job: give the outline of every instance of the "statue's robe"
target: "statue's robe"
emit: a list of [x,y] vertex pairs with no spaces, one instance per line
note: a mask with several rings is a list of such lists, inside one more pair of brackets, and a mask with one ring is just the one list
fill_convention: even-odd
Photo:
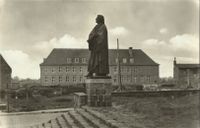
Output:
[[91,51],[89,60],[88,65],[88,72],[96,73],[97,75],[100,74],[107,74],[109,73],[108,56],[108,38],[107,29],[105,25],[106,24],[97,24],[93,29],[89,35],[88,44],[89,42],[89,50]]

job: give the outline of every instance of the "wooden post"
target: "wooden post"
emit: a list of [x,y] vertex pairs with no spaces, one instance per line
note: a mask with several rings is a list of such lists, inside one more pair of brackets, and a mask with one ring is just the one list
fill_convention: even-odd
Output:
[[122,87],[121,74],[121,67],[120,63],[119,50],[119,41],[117,37],[117,59],[118,73],[118,77],[119,89],[120,93],[122,91]]

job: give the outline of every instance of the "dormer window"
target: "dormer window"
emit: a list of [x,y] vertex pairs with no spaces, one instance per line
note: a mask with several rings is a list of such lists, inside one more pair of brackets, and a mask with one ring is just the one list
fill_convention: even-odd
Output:
[[71,58],[67,58],[67,63],[71,63],[72,61],[72,59]]
[[86,58],[82,58],[82,63],[86,63]]
[[125,58],[123,58],[123,63],[127,63],[127,59]]
[[75,63],[79,63],[79,58],[75,58]]
[[134,63],[134,58],[130,58],[130,63]]
[[116,63],[118,63],[118,58],[115,59]]

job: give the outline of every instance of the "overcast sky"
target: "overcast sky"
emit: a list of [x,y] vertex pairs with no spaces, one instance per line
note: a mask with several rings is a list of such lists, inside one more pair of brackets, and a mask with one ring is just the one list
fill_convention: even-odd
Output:
[[160,76],[163,77],[173,76],[173,57],[177,58],[178,63],[198,63],[199,47],[199,0],[106,0],[78,0],[80,1],[72,0],[0,0],[0,52],[4,57],[13,70],[12,76],[18,76],[21,78],[40,78],[40,73],[39,64],[46,58],[53,48],[87,48],[88,46],[86,42],[89,33],[95,25],[95,19],[97,14],[101,14],[105,16],[105,24],[107,25],[109,37],[109,48],[116,48],[116,38],[119,38],[120,44],[120,48],[125,48],[132,47],[136,49],[141,49],[145,52],[156,62],[160,64]]

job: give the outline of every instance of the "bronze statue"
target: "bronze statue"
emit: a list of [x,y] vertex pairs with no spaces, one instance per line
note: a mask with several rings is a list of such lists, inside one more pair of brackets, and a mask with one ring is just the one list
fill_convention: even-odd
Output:
[[107,76],[107,74],[109,74],[108,56],[108,37],[106,25],[104,23],[104,17],[101,15],[97,15],[96,22],[97,24],[90,33],[89,35],[89,39],[87,41],[89,44],[90,56],[88,64],[88,73],[87,77],[93,77],[94,73],[96,77],[97,76]]

